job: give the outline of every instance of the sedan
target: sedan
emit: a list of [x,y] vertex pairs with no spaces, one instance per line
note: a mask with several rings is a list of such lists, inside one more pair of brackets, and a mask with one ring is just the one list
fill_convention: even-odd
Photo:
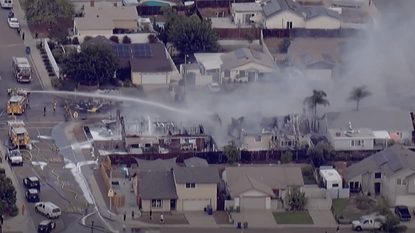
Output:
[[16,28],[16,29],[20,27],[20,26],[19,22],[17,18],[8,18],[8,24],[10,28]]
[[209,88],[212,92],[216,93],[220,91],[220,87],[218,83],[214,82],[208,84]]

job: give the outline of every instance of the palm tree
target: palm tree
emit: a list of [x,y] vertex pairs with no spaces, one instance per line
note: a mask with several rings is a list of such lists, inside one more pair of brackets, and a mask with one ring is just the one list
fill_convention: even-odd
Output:
[[357,105],[357,111],[359,111],[359,106],[361,99],[362,99],[372,94],[370,91],[366,90],[366,86],[361,86],[359,87],[354,87],[352,91],[350,93],[348,100],[351,101],[356,101]]
[[304,102],[302,103],[307,104],[308,104],[310,108],[314,110],[314,115],[315,117],[317,112],[316,109],[317,105],[322,105],[325,107],[330,105],[329,101],[326,99],[327,95],[324,91],[320,90],[313,90],[313,95],[305,98]]

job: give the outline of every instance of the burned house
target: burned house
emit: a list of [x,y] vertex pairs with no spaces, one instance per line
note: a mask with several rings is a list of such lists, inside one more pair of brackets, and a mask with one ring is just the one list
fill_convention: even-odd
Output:
[[228,128],[228,135],[240,145],[240,148],[245,150],[252,151],[277,150],[299,150],[309,145],[310,141],[310,133],[308,121],[306,117],[298,115],[288,115],[286,116],[278,117],[262,118],[259,123],[255,118],[255,121],[242,117],[236,120],[234,118]]

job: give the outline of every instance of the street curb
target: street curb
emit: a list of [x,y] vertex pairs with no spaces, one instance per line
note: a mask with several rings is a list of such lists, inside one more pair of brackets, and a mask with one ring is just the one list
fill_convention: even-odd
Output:
[[30,53],[29,58],[30,56],[31,63],[32,63],[38,79],[40,83],[43,90],[48,90],[44,88],[46,87],[45,86],[41,77],[40,76],[38,69],[36,65],[32,56],[32,53]]

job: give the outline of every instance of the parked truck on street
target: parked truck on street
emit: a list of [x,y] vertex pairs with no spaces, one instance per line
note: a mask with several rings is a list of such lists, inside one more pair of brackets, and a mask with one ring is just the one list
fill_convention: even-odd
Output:
[[31,82],[32,80],[32,69],[30,64],[27,58],[23,57],[12,57],[12,67],[13,73],[15,77],[18,82]]
[[352,221],[352,229],[356,231],[361,231],[366,230],[364,231],[376,230],[380,230],[382,226],[382,221],[384,221],[384,217],[383,216],[369,215],[367,216],[363,216],[358,220]]

